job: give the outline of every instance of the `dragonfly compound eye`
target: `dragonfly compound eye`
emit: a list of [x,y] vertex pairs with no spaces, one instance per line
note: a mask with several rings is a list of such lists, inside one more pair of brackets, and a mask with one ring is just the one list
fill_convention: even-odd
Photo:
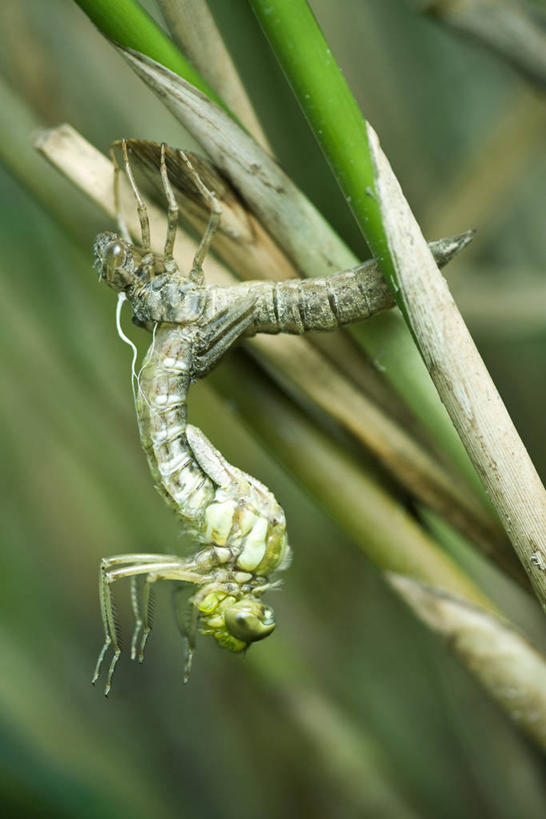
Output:
[[107,247],[105,255],[106,268],[113,270],[117,267],[123,265],[126,255],[124,248],[119,242],[115,242]]
[[225,623],[227,631],[234,637],[246,643],[254,642],[265,638],[275,629],[275,619],[273,610],[256,600],[241,600],[229,608],[225,613]]
[[117,290],[123,290],[129,285],[133,283],[134,277],[134,262],[128,246],[120,237],[112,233],[103,233],[98,236],[94,245],[94,264],[101,280],[105,280],[111,287]]

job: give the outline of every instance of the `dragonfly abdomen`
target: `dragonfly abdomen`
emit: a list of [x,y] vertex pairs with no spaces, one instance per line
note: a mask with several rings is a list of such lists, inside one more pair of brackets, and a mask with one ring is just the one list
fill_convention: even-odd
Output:
[[187,393],[190,381],[191,355],[191,334],[182,328],[159,327],[148,352],[140,375],[137,408],[142,443],[146,452],[156,487],[179,516],[193,532],[201,531],[204,512],[214,496],[215,488],[213,483],[196,461],[187,440]]
[[191,380],[194,335],[191,328],[160,326],[156,331],[141,372],[137,407],[142,443],[146,452],[156,487],[185,524],[188,532],[213,550],[207,559],[213,564],[241,573],[235,582],[245,583],[244,574],[263,577],[278,568],[287,558],[286,525],[283,511],[270,491],[259,482],[227,462],[199,429],[187,424],[187,394]]
[[378,309],[374,297],[370,298],[369,282],[358,271],[350,270],[322,278],[263,283],[263,302],[259,300],[256,305],[256,331],[264,332],[264,324],[269,320],[273,329],[269,332],[285,332],[299,334],[309,330],[328,331],[352,322],[366,319]]

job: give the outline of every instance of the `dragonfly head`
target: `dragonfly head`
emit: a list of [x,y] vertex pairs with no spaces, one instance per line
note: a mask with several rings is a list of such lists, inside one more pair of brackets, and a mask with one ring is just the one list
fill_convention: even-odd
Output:
[[251,643],[266,638],[275,629],[275,619],[273,610],[249,594],[239,598],[220,592],[214,591],[209,595],[205,596],[198,606],[200,615],[200,633],[212,635],[220,645],[234,652],[243,652]]
[[94,267],[99,274],[99,279],[104,281],[111,287],[117,291],[124,291],[135,283],[140,260],[140,254],[134,246],[115,233],[105,232],[97,236],[94,243]]
[[224,614],[226,629],[231,636],[247,645],[263,639],[273,632],[276,624],[274,613],[271,607],[265,605],[258,600],[251,598],[244,598],[229,607]]

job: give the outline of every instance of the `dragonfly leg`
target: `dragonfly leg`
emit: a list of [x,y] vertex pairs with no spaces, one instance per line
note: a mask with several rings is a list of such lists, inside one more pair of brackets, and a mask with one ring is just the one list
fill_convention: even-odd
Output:
[[[183,680],[184,684],[188,683],[191,673],[194,652],[196,647],[199,619],[200,615],[199,610],[199,604],[204,597],[217,587],[214,585],[207,585],[207,587],[199,590],[191,599],[191,607],[190,618],[188,626],[184,631],[187,644],[186,659],[185,663]],[[221,584],[217,584],[218,589],[222,588]]]
[[137,203],[137,210],[141,228],[142,249],[151,250],[150,237],[150,228],[147,208],[135,182],[129,159],[127,144],[125,137],[121,142],[124,161],[124,169]]
[[188,682],[191,671],[193,656],[195,650],[196,642],[198,618],[198,612],[194,605],[190,602],[189,606],[190,610],[190,615],[188,619],[188,603],[187,599],[182,602],[182,596],[186,588],[178,586],[174,591],[173,599],[177,626],[183,638],[186,647],[184,671],[184,685]]
[[178,215],[179,209],[168,176],[166,161],[166,146],[163,142],[161,145],[161,153],[160,172],[164,190],[168,204],[168,226],[164,252],[165,257],[172,258],[178,223]]
[[193,604],[191,608],[190,621],[187,636],[187,647],[183,681],[185,685],[188,683],[191,673],[193,658],[196,646],[198,622],[199,622],[199,613],[198,608]]
[[131,642],[131,660],[136,660],[138,642],[139,636],[143,626],[143,619],[141,601],[142,590],[139,586],[139,576],[135,575],[130,578],[131,587],[131,602],[133,611],[135,618],[135,624]]
[[92,681],[94,685],[99,676],[103,660],[109,648],[112,647],[113,651],[113,656],[107,674],[107,680],[105,688],[105,696],[107,696],[110,690],[113,673],[121,652],[118,635],[118,631],[110,587],[106,580],[105,569],[101,561],[99,572],[99,595],[101,614],[105,635],[105,640],[99,655]]
[[195,255],[190,277],[196,281],[203,281],[203,276],[202,266],[211,242],[219,224],[222,212],[222,208],[215,194],[205,186],[199,175],[194,168],[186,154],[179,148],[177,152],[184,162],[192,179],[198,190],[208,204],[210,209],[210,214],[208,223]]
[[150,599],[151,583],[164,579],[179,580],[201,584],[211,579],[188,565],[187,561],[180,557],[152,554],[127,554],[102,559],[99,574],[99,596],[101,613],[105,635],[105,640],[98,659],[93,677],[93,684],[97,681],[105,655],[109,649],[113,648],[113,656],[107,674],[105,696],[110,691],[113,674],[121,652],[119,637],[111,588],[112,583],[124,577],[135,578],[140,575],[145,575],[142,597],[139,601],[137,580],[132,587],[132,604],[136,619],[135,630],[133,634],[131,655],[136,654],[139,636],[141,636],[138,658],[142,661],[143,652],[151,627],[151,610]]
[[114,207],[119,230],[122,237],[127,242],[131,243],[132,239],[130,235],[121,209],[120,194],[120,174],[121,170],[112,145],[110,149],[110,154],[114,170],[113,188],[114,200]]
[[142,597],[142,619],[143,623],[141,640],[138,655],[138,661],[142,664],[144,657],[144,650],[151,631],[152,625],[153,599],[151,586],[158,578],[156,574],[149,573],[145,578]]

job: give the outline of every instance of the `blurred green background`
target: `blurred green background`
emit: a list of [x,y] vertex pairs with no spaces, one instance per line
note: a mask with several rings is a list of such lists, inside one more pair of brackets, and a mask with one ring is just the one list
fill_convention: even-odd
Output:
[[[112,226],[83,202],[88,219],[67,213],[64,226],[53,220],[14,176],[0,168],[1,206],[0,360],[2,572],[0,636],[0,793],[5,815],[35,817],[394,817],[544,817],[546,800],[540,756],[479,689],[439,642],[414,620],[351,543],[243,428],[236,416],[237,383],[229,404],[201,383],[193,391],[190,413],[228,459],[268,484],[285,508],[295,557],[282,591],[273,598],[279,626],[275,634],[241,660],[200,639],[190,685],[182,686],[183,648],[173,622],[169,589],[158,589],[155,624],[145,663],[136,667],[123,653],[108,702],[89,682],[102,637],[96,586],[99,558],[114,553],[184,549],[177,522],[153,489],[138,439],[130,385],[129,353],[115,335],[113,293],[97,285],[90,251],[95,232]],[[546,321],[544,186],[546,172],[544,103],[507,66],[475,45],[468,45],[418,15],[403,0],[313,0],[312,6],[362,108],[377,131],[428,238],[476,227],[477,239],[447,274],[481,351],[542,476],[546,473],[544,429]],[[70,0],[5,0],[0,7],[0,62],[4,79],[44,126],[69,122],[105,152],[114,139],[130,135],[192,148],[188,138]],[[216,0],[211,6],[281,163],[362,258],[365,246],[247,6],[242,0]],[[475,558],[472,571],[537,641],[543,624],[533,603]],[[116,588],[125,647],[132,627],[127,586]],[[142,350],[147,337],[134,330]],[[68,189],[59,176],[59,198]],[[152,1],[146,7],[160,19]]]

